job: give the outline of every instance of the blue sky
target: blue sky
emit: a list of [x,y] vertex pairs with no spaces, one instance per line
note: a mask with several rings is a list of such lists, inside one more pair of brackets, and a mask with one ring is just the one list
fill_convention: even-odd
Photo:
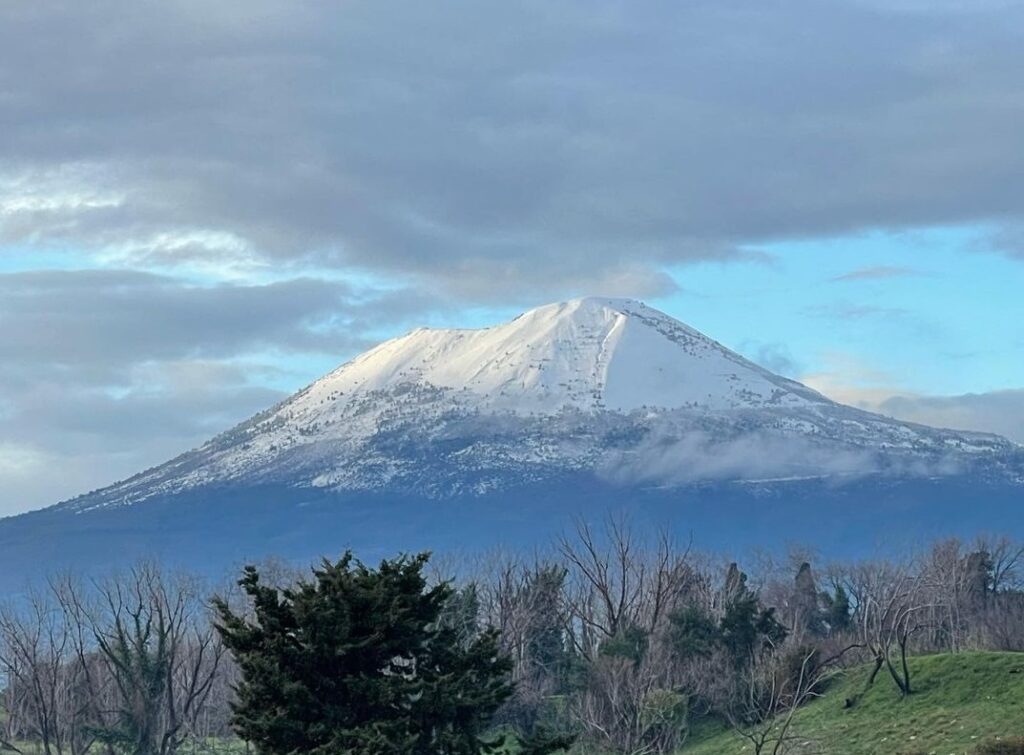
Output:
[[475,326],[501,321],[531,306],[584,294],[642,298],[768,367],[847,402],[915,421],[997,432],[1024,443],[1024,41],[1024,6],[999,0],[965,2],[766,0],[540,2],[357,0],[335,4],[287,0],[176,0],[145,7],[119,0],[71,4],[43,1],[0,8],[0,515],[42,506],[157,464],[268,405],[372,344],[416,326]]

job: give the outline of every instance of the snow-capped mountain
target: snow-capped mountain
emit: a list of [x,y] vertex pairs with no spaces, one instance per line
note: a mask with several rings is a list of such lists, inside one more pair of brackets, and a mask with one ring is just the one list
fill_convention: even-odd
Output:
[[0,593],[60,567],[91,573],[154,557],[217,577],[242,560],[270,555],[304,561],[351,547],[365,559],[413,549],[454,550],[544,544],[573,518],[623,513],[694,536],[699,544],[727,548],[806,542],[834,555],[867,549],[896,532],[918,537],[991,531],[1024,535],[1024,449],[998,437],[908,424],[838,404],[798,383],[771,373],[685,325],[636,301],[587,298],[541,307],[504,324],[478,330],[417,330],[367,351],[278,405],[177,458],[116,485],[40,511],[0,521]]
[[677,485],[708,480],[752,481],[801,477],[846,477],[872,474],[934,476],[970,471],[1015,476],[1020,448],[997,436],[942,430],[904,423],[840,405],[803,385],[763,369],[697,331],[642,303],[622,299],[585,298],[540,307],[498,326],[472,330],[422,328],[382,344],[348,362],[284,402],[169,463],[110,488],[69,502],[75,510],[135,503],[198,488],[244,483],[275,484],[345,491],[413,491],[436,498],[491,491],[584,471],[619,484]]

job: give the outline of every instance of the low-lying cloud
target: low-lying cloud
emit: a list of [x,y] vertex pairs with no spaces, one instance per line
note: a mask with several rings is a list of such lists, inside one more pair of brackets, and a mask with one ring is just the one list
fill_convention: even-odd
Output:
[[602,473],[611,480],[622,483],[646,482],[669,485],[703,481],[773,479],[809,476],[857,476],[879,471],[881,467],[872,454],[864,451],[817,444],[799,436],[754,432],[724,438],[693,430],[682,435],[655,433],[627,453],[612,453],[603,462]]
[[1024,445],[1024,389],[1016,389],[952,396],[896,395],[878,402],[874,407],[876,411],[901,419],[939,427],[995,433]]

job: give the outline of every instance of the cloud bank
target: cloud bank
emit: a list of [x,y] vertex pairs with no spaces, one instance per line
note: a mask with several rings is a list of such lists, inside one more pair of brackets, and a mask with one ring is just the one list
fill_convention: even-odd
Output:
[[334,3],[226,0],[216,5],[186,0],[147,5],[100,1],[9,4],[0,10],[0,89],[5,117],[0,152],[0,237],[9,244],[81,245],[156,265],[206,258],[234,264],[303,260],[413,278],[466,298],[487,299],[517,291],[535,295],[581,287],[648,295],[666,290],[662,264],[697,259],[731,259],[763,240],[841,233],[864,228],[1021,219],[1024,206],[1024,50],[1015,31],[1024,25],[1024,8],[1016,4],[902,4],[846,2],[544,2]]

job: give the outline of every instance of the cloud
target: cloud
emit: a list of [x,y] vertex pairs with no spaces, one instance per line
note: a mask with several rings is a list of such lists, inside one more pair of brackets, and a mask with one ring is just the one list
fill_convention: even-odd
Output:
[[856,269],[829,279],[834,282],[844,282],[887,279],[905,277],[916,277],[924,274],[920,271],[910,268],[895,266],[873,266]]
[[700,481],[742,479],[750,480],[808,476],[857,476],[880,471],[879,463],[869,452],[817,444],[803,437],[755,431],[724,438],[693,430],[680,436],[669,433],[654,433],[629,453],[609,453],[600,471],[608,479],[621,483],[652,482],[662,484],[677,484]]
[[661,265],[699,259],[735,259],[746,245],[771,239],[1020,217],[1024,208],[1024,103],[1017,94],[1024,53],[1014,32],[1024,21],[1020,5],[987,3],[969,11],[946,4],[706,2],[569,2],[313,3],[174,0],[145,8],[102,0],[6,5],[0,12],[0,43],[9,62],[0,75],[5,122],[0,154],[0,236],[10,244],[76,246],[167,265],[203,258],[239,266],[302,261],[400,276],[473,300],[526,292],[574,289],[578,274],[636,294],[658,289]]
[[838,402],[903,420],[943,428],[994,433],[1024,445],[1024,424],[1019,420],[1024,414],[1024,388],[946,396],[926,395],[904,389],[893,374],[871,368],[846,355],[834,354],[829,356],[830,370],[800,376],[800,381]]
[[[195,446],[244,417],[275,403],[284,394],[249,382],[259,376],[258,366],[195,362],[144,365],[130,371],[115,390],[107,386],[78,383],[54,375],[4,393],[9,400],[0,417],[0,516],[46,505],[122,479]],[[8,385],[0,375],[0,385]]]
[[[435,299],[401,290],[377,290],[345,283],[301,278],[265,284],[200,285],[165,275],[123,270],[79,270],[0,274],[0,500],[0,515],[43,505],[107,484],[185,451],[284,397],[274,384],[290,385],[308,375],[302,364],[312,354],[323,354],[329,363],[338,363],[367,346],[377,328],[390,328],[440,307]],[[295,366],[294,373],[281,375],[272,355],[284,353]]]
[[104,378],[124,370],[125,365],[154,360],[227,358],[255,351],[273,349],[298,354],[316,352],[345,355],[368,345],[365,333],[383,324],[401,323],[407,316],[439,306],[434,299],[402,290],[376,291],[329,280],[301,278],[260,285],[200,285],[167,276],[126,270],[78,270],[0,274],[0,373],[10,377],[24,371],[29,379],[39,370],[77,370],[77,379],[99,371]]
[[972,393],[953,396],[899,395],[892,396],[877,403],[875,410],[900,419],[948,428],[996,433],[1024,445],[1024,424],[1020,421],[1024,414],[1024,389],[1009,389],[984,393]]
[[[570,0],[564,3],[443,0],[438,3],[171,0],[156,4],[56,1],[0,4],[0,123],[0,269],[25,268],[56,254],[76,271],[0,274],[0,434],[10,453],[0,491],[23,490],[35,505],[57,494],[58,482],[30,495],[23,473],[41,460],[79,487],[155,462],[273,397],[272,380],[244,380],[231,369],[264,370],[275,353],[300,362],[311,354],[347,356],[384,331],[445,308],[515,304],[586,293],[659,297],[677,290],[665,268],[696,260],[751,261],[766,241],[935,224],[986,222],[1007,229],[991,243],[1017,257],[1017,228],[1024,220],[1024,101],[1018,95],[1024,52],[1014,31],[1024,23],[1024,8],[1014,3],[816,2]],[[853,302],[815,313],[840,320],[898,315],[898,310]],[[754,346],[754,357],[783,372],[799,371],[785,351]],[[882,279],[898,267],[854,270],[843,279]]]
[[1019,221],[1014,223],[1007,223],[1002,225],[997,229],[985,235],[981,240],[979,245],[981,250],[1002,254],[1010,258],[1024,261],[1024,222]]

